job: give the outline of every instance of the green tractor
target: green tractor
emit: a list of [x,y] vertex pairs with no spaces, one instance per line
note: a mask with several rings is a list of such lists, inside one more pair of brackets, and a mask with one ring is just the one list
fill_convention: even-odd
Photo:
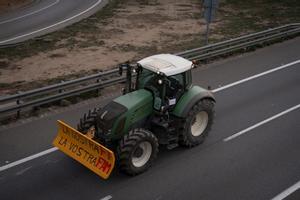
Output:
[[120,75],[126,69],[126,86],[123,91],[123,95],[113,100],[102,108],[97,108],[85,114],[78,125],[77,130],[114,152],[119,169],[129,175],[136,175],[145,171],[150,167],[157,156],[159,145],[163,145],[168,149],[172,149],[179,145],[188,147],[192,147],[202,143],[209,132],[213,123],[214,117],[214,109],[215,99],[210,91],[192,84],[192,77],[191,70],[194,65],[192,62],[181,57],[169,54],[159,54],[142,59],[134,65],[127,63],[119,66]]

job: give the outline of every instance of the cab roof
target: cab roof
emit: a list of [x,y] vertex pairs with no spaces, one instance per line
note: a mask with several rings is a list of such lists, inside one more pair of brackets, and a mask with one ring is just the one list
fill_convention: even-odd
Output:
[[170,54],[157,54],[159,55],[155,55],[148,57],[147,57],[137,62],[144,68],[147,69],[156,73],[161,72],[168,76],[176,75],[191,69],[192,67],[192,62],[188,60],[178,56]]

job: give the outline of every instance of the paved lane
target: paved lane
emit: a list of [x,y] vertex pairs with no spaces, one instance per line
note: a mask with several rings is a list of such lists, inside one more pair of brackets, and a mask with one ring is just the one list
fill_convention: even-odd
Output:
[[27,6],[23,8],[7,14],[0,16],[0,45],[10,44],[15,43],[22,41],[57,30],[78,21],[91,15],[104,6],[109,1],[105,0],[41,0]]

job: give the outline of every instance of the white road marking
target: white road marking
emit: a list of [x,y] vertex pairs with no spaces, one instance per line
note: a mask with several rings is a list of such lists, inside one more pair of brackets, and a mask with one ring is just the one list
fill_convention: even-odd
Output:
[[27,36],[32,35],[39,32],[49,29],[54,27],[65,23],[75,18],[88,12],[97,6],[102,2],[102,0],[98,0],[97,2],[87,9],[71,17],[59,22],[43,28],[32,32],[21,35],[8,39],[1,41],[0,40],[0,45],[9,42],[26,37]]
[[248,81],[255,79],[260,77],[271,73],[276,71],[281,70],[294,65],[300,63],[300,60],[296,60],[296,61],[286,64],[276,68],[274,68],[270,70],[257,74],[252,76],[235,82],[224,86],[216,89],[212,90],[212,92],[216,92],[214,93],[221,91],[235,86]]
[[284,111],[273,116],[258,123],[243,130],[224,139],[222,140],[225,142],[227,142],[231,140],[248,132],[252,130],[269,122],[284,115],[297,109],[300,108],[300,104],[297,105],[292,107]]
[[11,22],[16,20],[21,19],[28,16],[38,13],[51,7],[55,5],[60,2],[60,0],[56,0],[55,2],[47,6],[40,9],[24,15],[14,18],[10,19],[0,22],[0,25],[6,23]]
[[299,189],[300,189],[300,181],[299,181],[287,189],[285,190],[281,193],[276,196],[277,197],[272,198],[272,200],[282,200],[291,194]]
[[30,155],[32,156],[26,157],[24,158],[11,163],[0,167],[0,172],[1,172],[8,169],[21,164],[29,161],[34,159],[48,154],[58,150],[56,147],[55,147],[48,149],[44,151],[40,152],[36,154]]
[[[278,70],[283,69],[296,64],[299,63],[300,63],[300,60],[296,60],[296,61],[289,63],[280,67],[275,68],[271,70],[266,71],[257,75],[252,76],[248,78],[238,81],[214,90],[211,91],[215,93],[229,88],[245,82],[259,77],[265,75],[269,74]],[[15,166],[29,161],[36,158],[40,157],[58,150],[56,147],[55,147],[44,151],[30,156],[6,165],[0,167],[0,172],[8,169]]]
[[110,195],[107,196],[100,199],[101,200],[108,200],[112,199],[112,196]]

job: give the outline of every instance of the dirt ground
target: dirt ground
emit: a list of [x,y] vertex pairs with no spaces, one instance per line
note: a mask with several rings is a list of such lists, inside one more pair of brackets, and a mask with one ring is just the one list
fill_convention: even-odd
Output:
[[[93,70],[105,69],[110,68],[128,60],[137,60],[154,53],[165,52],[173,47],[193,40],[195,35],[203,34],[205,29],[205,23],[202,17],[200,1],[192,0],[175,0],[146,1],[149,3],[141,3],[141,0],[129,0],[119,5],[113,17],[106,19],[97,25],[100,27],[99,31],[92,35],[94,42],[98,44],[85,47],[64,48],[64,44],[69,42],[69,40],[63,40],[58,42],[57,46],[60,46],[60,48],[21,59],[15,62],[10,62],[10,60],[0,59],[0,61],[4,67],[0,67],[0,83],[8,84],[18,82],[29,82],[39,80],[45,80],[77,73],[84,74]],[[72,40],[87,42],[91,35],[87,35],[78,33]]]
[[20,7],[26,5],[34,0],[0,0],[0,16],[3,13],[7,12]]

